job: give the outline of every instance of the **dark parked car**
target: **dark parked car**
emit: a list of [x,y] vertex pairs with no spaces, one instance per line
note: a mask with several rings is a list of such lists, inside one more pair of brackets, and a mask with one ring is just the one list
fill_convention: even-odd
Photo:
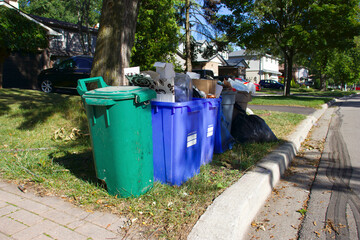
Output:
[[212,70],[208,70],[200,69],[198,70],[193,70],[191,71],[199,74],[200,74],[200,78],[203,79],[212,79],[216,78],[214,76],[214,74]]
[[61,62],[53,67],[42,71],[41,72],[38,77],[38,82],[41,90],[47,93],[53,92],[56,89],[76,89],[78,79],[89,78],[93,61],[93,57],[89,56],[74,56]]
[[269,79],[267,80],[261,80],[259,83],[262,88],[269,88],[280,89],[284,89],[284,85],[274,80]]

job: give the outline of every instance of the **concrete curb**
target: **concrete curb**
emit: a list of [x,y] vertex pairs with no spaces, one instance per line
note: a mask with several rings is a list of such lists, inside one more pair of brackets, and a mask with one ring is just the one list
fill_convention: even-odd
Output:
[[318,110],[301,122],[294,133],[289,136],[289,141],[285,143],[261,160],[257,165],[254,170],[248,172],[237,181],[237,182],[227,189],[218,197],[214,201],[200,218],[188,236],[188,240],[201,240],[235,239],[237,240],[245,238],[248,228],[258,212],[280,179],[281,176],[290,164],[312,127],[323,114],[326,110],[335,100],[329,103],[322,105],[322,109]]

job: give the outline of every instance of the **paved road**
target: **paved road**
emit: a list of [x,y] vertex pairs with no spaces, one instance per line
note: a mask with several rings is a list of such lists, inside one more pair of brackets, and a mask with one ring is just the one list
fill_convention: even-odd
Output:
[[[360,117],[360,94],[350,99],[338,100],[333,106],[326,111],[314,127],[305,141],[299,153],[286,173],[254,220],[249,228],[247,239],[360,239],[360,130],[358,126]],[[306,215],[301,217],[301,212]]]
[[252,110],[266,110],[270,111],[287,112],[301,114],[305,115],[309,115],[315,112],[316,110],[317,109],[306,107],[301,107],[289,106],[285,106],[261,105],[254,105],[248,104],[248,108]]
[[336,103],[337,108],[334,112],[329,129],[316,179],[312,187],[307,213],[301,230],[299,234],[300,239],[314,239],[314,231],[320,239],[360,239],[360,138],[360,130],[359,126],[360,112],[360,95],[347,100],[341,100]]

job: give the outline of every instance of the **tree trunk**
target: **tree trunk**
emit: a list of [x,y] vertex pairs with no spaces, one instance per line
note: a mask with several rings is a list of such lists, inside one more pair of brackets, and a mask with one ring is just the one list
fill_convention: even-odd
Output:
[[285,60],[287,63],[287,68],[284,70],[287,72],[286,75],[286,80],[284,84],[284,95],[286,96],[290,96],[290,91],[292,76],[293,58],[294,57],[292,52],[290,49],[285,55],[286,60]]
[[5,49],[0,47],[0,89],[3,88],[3,65],[4,63],[6,58],[9,57],[10,53],[10,52]]
[[91,75],[93,77],[98,76],[102,76],[107,84],[116,86],[121,85],[128,85],[128,82],[124,75],[124,68],[129,67],[130,63],[131,52],[134,42],[136,25],[140,2],[140,0],[103,0],[102,11],[100,21],[100,26],[97,39],[96,50],[94,56],[94,60]]
[[2,85],[3,81],[3,61],[0,60],[0,89],[4,87]]
[[325,74],[324,75],[327,64],[328,60],[328,51],[327,53],[321,61],[320,72],[320,90],[322,91],[326,91],[327,89],[326,75]]
[[320,90],[322,91],[326,91],[327,89],[326,78],[325,74],[321,73],[324,71],[320,70]]
[[185,4],[186,12],[186,21],[185,25],[186,35],[186,48],[185,46],[186,54],[186,70],[187,72],[191,72],[192,71],[191,54],[191,43],[190,22],[189,18],[190,14],[190,0],[186,0],[186,6]]
[[[288,74],[287,69],[288,64],[286,55],[285,53],[284,62],[284,83],[283,81],[284,87],[286,84],[287,80],[287,78]],[[284,88],[283,94],[286,95],[285,93],[286,87],[285,87]]]

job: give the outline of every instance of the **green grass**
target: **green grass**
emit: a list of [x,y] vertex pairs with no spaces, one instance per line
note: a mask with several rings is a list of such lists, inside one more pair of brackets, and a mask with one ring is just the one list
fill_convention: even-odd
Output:
[[356,91],[343,91],[339,90],[327,91],[321,91],[309,88],[310,89],[302,88],[294,89],[296,88],[292,89],[291,88],[291,93],[294,94],[306,96],[323,97],[333,97],[337,98],[339,97],[348,96],[356,93]]
[[304,107],[317,108],[321,108],[321,105],[326,103],[333,99],[332,97],[315,97],[317,98],[310,96],[291,96],[287,97],[283,96],[254,96],[251,101],[250,104],[259,105],[274,105],[295,106]]
[[[112,212],[134,220],[133,226],[144,230],[146,236],[168,239],[185,239],[191,229],[201,215],[217,196],[239,179],[245,172],[274,148],[279,145],[294,128],[305,116],[295,114],[264,111],[259,110],[254,112],[264,119],[281,141],[270,143],[236,144],[233,149],[221,154],[215,154],[212,163],[201,167],[201,173],[179,187],[165,185],[158,183],[146,194],[138,198],[122,199],[109,195],[96,178],[86,117],[79,96],[74,96],[55,94],[46,94],[37,91],[9,89],[0,89],[0,96],[0,174],[1,178],[11,180],[16,183],[21,183],[27,188],[31,188],[41,195],[53,194],[67,200],[90,211],[99,210]],[[77,133],[75,137],[70,137],[72,132]]]

